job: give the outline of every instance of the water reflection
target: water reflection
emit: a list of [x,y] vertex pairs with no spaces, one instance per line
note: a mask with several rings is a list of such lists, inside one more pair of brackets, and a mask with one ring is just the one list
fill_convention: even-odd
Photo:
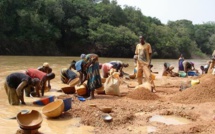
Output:
[[167,116],[156,115],[152,116],[149,120],[151,122],[159,122],[164,123],[168,125],[181,125],[190,123],[191,121],[185,118],[180,117],[176,116]]

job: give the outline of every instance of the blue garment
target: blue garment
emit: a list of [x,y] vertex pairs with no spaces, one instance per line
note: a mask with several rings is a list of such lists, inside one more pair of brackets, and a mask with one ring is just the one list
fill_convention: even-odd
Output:
[[69,79],[73,79],[77,77],[77,74],[69,69],[66,71],[66,73]]
[[137,68],[134,68],[134,74],[138,73],[137,72]]
[[75,66],[77,71],[81,71],[82,70],[82,66],[83,60],[80,60],[76,62]]
[[87,54],[85,58],[86,65],[87,64],[91,63],[91,65],[87,68],[86,72],[87,71],[88,80],[87,84],[88,90],[88,95],[90,91],[91,93],[91,91],[101,87],[102,85],[100,73],[99,68],[99,64],[98,59],[94,60],[96,61],[92,60],[91,54]]
[[112,68],[116,69],[117,73],[119,71],[122,66],[122,62],[120,61],[110,61],[112,62],[108,62],[114,66]]

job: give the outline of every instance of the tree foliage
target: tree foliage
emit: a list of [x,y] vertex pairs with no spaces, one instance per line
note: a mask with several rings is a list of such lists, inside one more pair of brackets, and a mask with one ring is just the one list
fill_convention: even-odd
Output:
[[14,0],[0,0],[0,55],[69,55],[76,56],[81,54],[79,53],[96,53],[104,57],[133,57],[135,47],[138,42],[138,36],[143,35],[146,41],[151,44],[154,58],[177,58],[181,53],[184,54],[185,58],[200,57],[211,54],[215,48],[215,22],[208,22],[203,24],[193,25],[191,20],[185,20],[169,21],[166,25],[161,23],[159,19],[144,15],[144,10],[142,11],[136,7],[126,6],[122,7],[118,5],[116,0],[31,0],[24,0],[20,1]]

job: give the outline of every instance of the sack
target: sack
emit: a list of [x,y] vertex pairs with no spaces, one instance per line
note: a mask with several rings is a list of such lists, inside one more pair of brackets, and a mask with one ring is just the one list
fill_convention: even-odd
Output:
[[106,80],[106,83],[105,81],[104,86],[105,94],[110,95],[115,95],[119,96],[120,94],[119,85],[120,87],[120,81],[118,77],[114,77],[114,75],[110,75]]

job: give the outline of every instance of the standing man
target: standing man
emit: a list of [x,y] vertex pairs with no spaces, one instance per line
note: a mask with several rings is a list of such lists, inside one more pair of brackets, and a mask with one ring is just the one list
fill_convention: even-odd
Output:
[[152,87],[151,91],[154,92],[155,92],[155,86],[153,80],[151,78],[151,72],[149,66],[151,63],[151,56],[152,52],[151,45],[149,43],[145,42],[144,38],[143,36],[139,36],[139,39],[140,43],[136,45],[136,48],[135,53],[138,57],[137,62],[137,75],[138,85],[141,85],[142,83],[143,73],[147,82],[151,83],[151,87]]

